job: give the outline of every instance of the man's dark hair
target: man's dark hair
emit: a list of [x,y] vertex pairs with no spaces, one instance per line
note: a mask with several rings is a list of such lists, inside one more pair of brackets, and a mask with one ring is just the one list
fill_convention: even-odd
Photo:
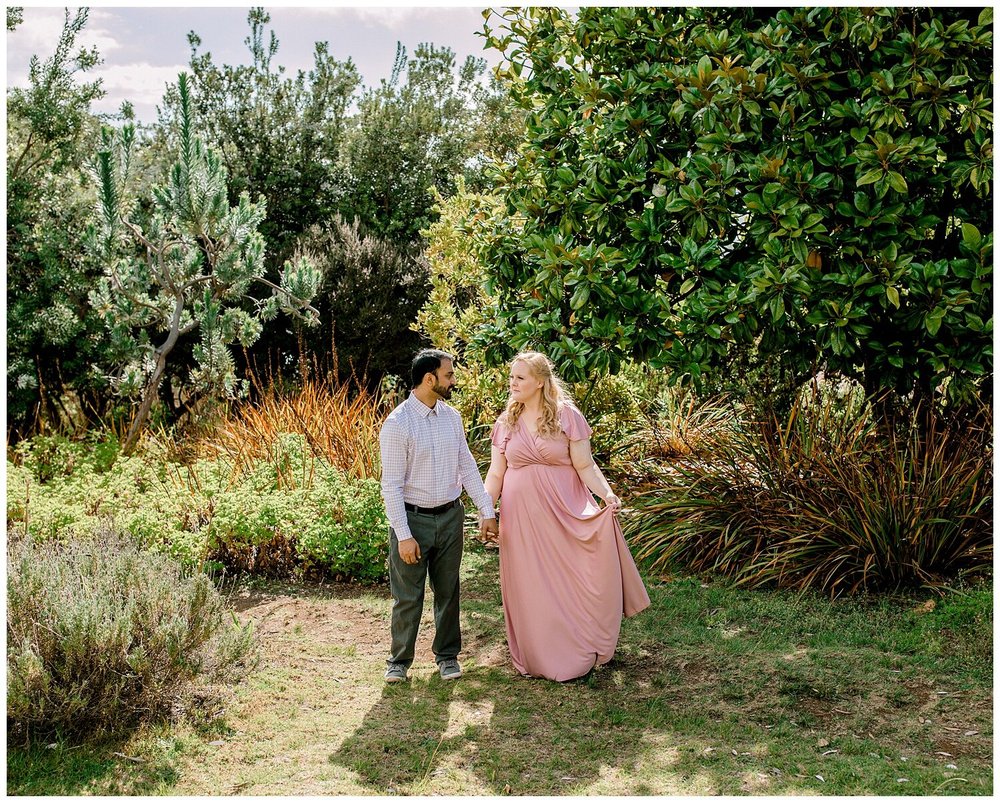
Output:
[[419,352],[414,358],[411,365],[411,388],[416,388],[421,384],[424,376],[428,373],[435,373],[445,359],[454,362],[454,357],[450,354],[441,350],[435,349],[426,349]]

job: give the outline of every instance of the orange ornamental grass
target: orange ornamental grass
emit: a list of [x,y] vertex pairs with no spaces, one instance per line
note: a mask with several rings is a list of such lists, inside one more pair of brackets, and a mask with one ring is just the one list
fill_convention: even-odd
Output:
[[[225,457],[232,463],[234,472],[251,471],[256,463],[283,454],[281,435],[289,433],[303,435],[312,457],[322,459],[355,479],[378,479],[380,471],[379,448],[379,429],[389,410],[387,402],[361,386],[353,387],[347,384],[333,386],[314,380],[308,380],[292,391],[279,391],[273,384],[265,389],[257,402],[239,408],[200,446],[202,454]],[[309,478],[281,477],[291,487],[308,482]]]
[[724,440],[731,430],[737,411],[735,406],[725,395],[708,400],[699,400],[693,392],[671,387],[666,394],[662,394],[655,410],[648,416],[649,422],[642,436],[649,456],[653,458],[672,459],[706,455],[720,440]]

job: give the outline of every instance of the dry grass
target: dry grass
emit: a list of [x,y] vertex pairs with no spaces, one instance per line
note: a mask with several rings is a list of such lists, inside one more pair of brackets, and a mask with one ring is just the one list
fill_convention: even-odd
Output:
[[380,426],[389,411],[387,402],[363,388],[345,384],[333,387],[315,380],[308,380],[294,390],[283,392],[271,386],[263,390],[260,400],[253,404],[244,406],[223,420],[214,432],[200,440],[197,451],[204,457],[221,457],[230,462],[235,474],[250,471],[259,462],[283,453],[279,438],[286,433],[303,434],[314,457],[322,458],[356,479],[378,478],[380,470],[378,438]]
[[724,439],[732,426],[736,411],[733,405],[725,398],[721,397],[706,401],[699,400],[692,391],[671,387],[662,393],[647,416],[649,420],[642,437],[647,457],[659,460],[669,460],[706,454],[717,441]]

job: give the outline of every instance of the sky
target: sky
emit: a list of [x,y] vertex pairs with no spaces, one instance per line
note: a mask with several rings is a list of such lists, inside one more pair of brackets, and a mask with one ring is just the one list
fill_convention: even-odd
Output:
[[[104,63],[86,75],[101,78],[107,95],[91,108],[96,113],[116,113],[124,99],[132,103],[139,121],[153,123],[167,83],[175,83],[180,72],[187,69],[190,56],[187,34],[193,30],[201,39],[200,53],[210,52],[216,65],[249,63],[247,6],[215,3],[210,7],[185,7],[161,2],[155,5],[91,3],[88,23],[78,44],[97,47]],[[418,44],[427,42],[453,49],[458,65],[469,55],[484,58],[491,67],[500,61],[497,52],[484,49],[484,38],[474,35],[484,27],[483,5],[435,3],[434,7],[409,4],[373,7],[345,3],[316,5],[300,2],[264,4],[280,46],[273,63],[285,67],[287,76],[313,67],[314,43],[328,41],[331,55],[340,61],[353,60],[368,87],[390,77],[398,40],[411,55]],[[26,86],[30,56],[51,57],[64,20],[64,5],[24,5],[24,22],[6,36],[6,86]]]

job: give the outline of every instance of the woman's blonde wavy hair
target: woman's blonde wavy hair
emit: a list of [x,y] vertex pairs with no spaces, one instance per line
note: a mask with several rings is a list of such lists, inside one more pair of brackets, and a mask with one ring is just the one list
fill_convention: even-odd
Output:
[[[523,362],[527,367],[530,374],[544,383],[541,389],[541,416],[537,433],[545,437],[556,437],[561,431],[559,412],[563,404],[572,404],[572,400],[563,383],[555,374],[553,364],[546,355],[536,351],[526,350],[517,354],[510,362],[511,367],[518,362]],[[510,398],[504,411],[501,416],[501,420],[508,429],[513,429],[524,410],[524,405]]]

